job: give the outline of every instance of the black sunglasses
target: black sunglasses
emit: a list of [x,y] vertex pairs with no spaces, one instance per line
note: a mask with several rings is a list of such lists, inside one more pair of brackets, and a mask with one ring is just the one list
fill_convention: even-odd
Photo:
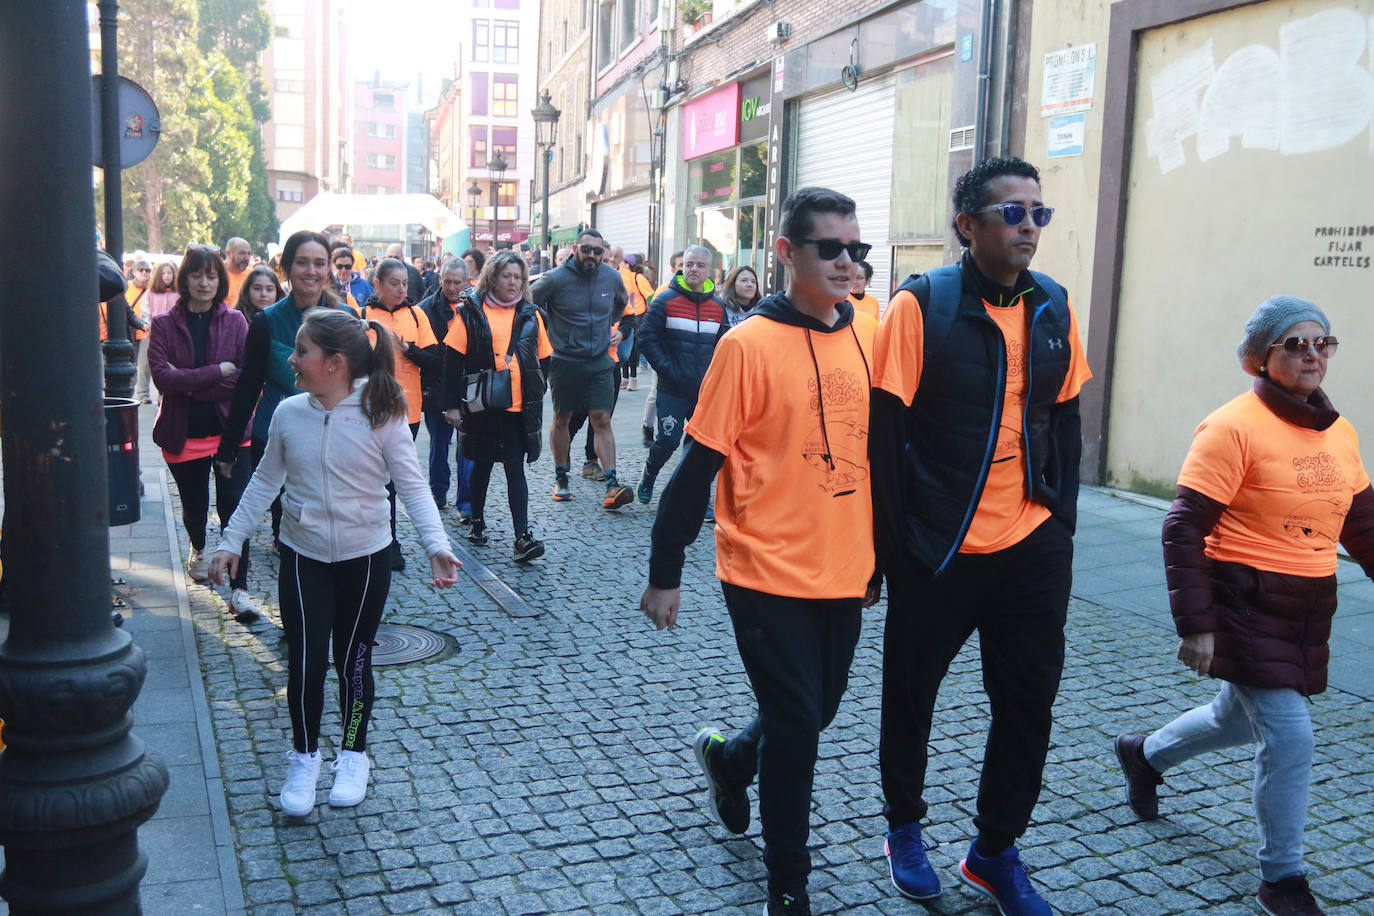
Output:
[[1010,226],[1020,226],[1029,211],[1033,224],[1039,227],[1044,227],[1048,225],[1055,209],[1039,205],[1028,208],[1021,204],[1013,203],[1002,203],[984,207],[982,211],[991,210],[999,210],[1006,224]]
[[1306,356],[1310,348],[1318,356],[1326,357],[1334,354],[1338,345],[1338,339],[1334,336],[1327,335],[1313,338],[1300,337],[1289,337],[1278,343],[1270,345],[1269,350],[1281,348],[1288,354],[1295,356]]
[[344,269],[342,268],[352,269],[353,265],[353,261],[344,262],[340,261],[335,263],[334,265],[336,269]]
[[865,259],[872,249],[872,245],[861,242],[852,242],[846,243],[836,239],[825,238],[821,239],[806,239],[796,240],[794,244],[812,244],[816,245],[819,258],[823,260],[835,260],[844,252],[848,252],[851,260],[857,262]]
[[601,247],[589,246],[583,245],[578,247],[582,254],[601,256],[603,254],[605,249]]

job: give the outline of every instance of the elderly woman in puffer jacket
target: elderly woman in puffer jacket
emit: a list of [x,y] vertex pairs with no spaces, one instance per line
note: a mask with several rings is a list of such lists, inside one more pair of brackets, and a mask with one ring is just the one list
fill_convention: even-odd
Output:
[[1162,529],[1171,608],[1181,640],[1177,656],[1188,668],[1223,682],[1216,698],[1147,736],[1124,734],[1115,739],[1131,807],[1143,821],[1158,817],[1157,788],[1164,772],[1201,753],[1256,744],[1254,799],[1260,842],[1259,905],[1272,916],[1311,916],[1322,913],[1308,885],[1301,856],[1314,742],[1308,699],[1326,689],[1331,622],[1336,609],[1336,551],[1339,542],[1374,576],[1374,490],[1362,464],[1355,430],[1334,408],[1320,386],[1338,343],[1323,312],[1311,301],[1278,295],[1264,302],[1248,320],[1238,354],[1245,370],[1256,377],[1252,389],[1215,411],[1199,425],[1179,478],[1177,495]]

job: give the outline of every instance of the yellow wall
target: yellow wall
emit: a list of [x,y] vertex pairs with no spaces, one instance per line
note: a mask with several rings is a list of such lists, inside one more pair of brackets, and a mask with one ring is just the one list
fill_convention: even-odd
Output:
[[[1374,312],[1367,304],[1374,270],[1374,84],[1369,46],[1374,42],[1374,0],[1273,0],[1149,31],[1141,38],[1135,118],[1129,149],[1130,169],[1107,461],[1109,481],[1124,486],[1171,489],[1196,425],[1205,415],[1250,385],[1233,354],[1245,320],[1261,300],[1275,293],[1292,293],[1318,302],[1345,343],[1331,362],[1326,388],[1338,408],[1369,438],[1374,431]],[[1059,208],[1036,263],[1071,287],[1080,320],[1087,324],[1101,147],[1102,97],[1124,89],[1105,86],[1107,3],[1036,3],[1026,153],[1044,166],[1046,199]],[[1098,43],[1096,102],[1088,117],[1084,157],[1045,160],[1045,124],[1038,116],[1044,51],[1095,39]],[[1318,234],[1328,226],[1366,226],[1371,235],[1351,238]],[[1322,258],[1365,258],[1334,265]]]

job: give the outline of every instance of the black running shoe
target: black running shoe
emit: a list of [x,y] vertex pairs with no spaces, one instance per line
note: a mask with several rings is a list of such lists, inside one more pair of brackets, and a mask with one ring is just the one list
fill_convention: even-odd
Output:
[[693,743],[695,757],[706,778],[708,807],[714,819],[725,829],[734,835],[742,835],[748,830],[751,815],[747,786],[731,787],[716,774],[718,757],[726,741],[715,727],[706,727],[697,733]]

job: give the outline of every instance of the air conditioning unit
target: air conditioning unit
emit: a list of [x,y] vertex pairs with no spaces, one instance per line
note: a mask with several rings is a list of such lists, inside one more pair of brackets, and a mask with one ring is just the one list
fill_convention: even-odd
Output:
[[779,43],[789,38],[791,33],[790,23],[781,21],[774,21],[767,28],[767,40],[772,43]]

